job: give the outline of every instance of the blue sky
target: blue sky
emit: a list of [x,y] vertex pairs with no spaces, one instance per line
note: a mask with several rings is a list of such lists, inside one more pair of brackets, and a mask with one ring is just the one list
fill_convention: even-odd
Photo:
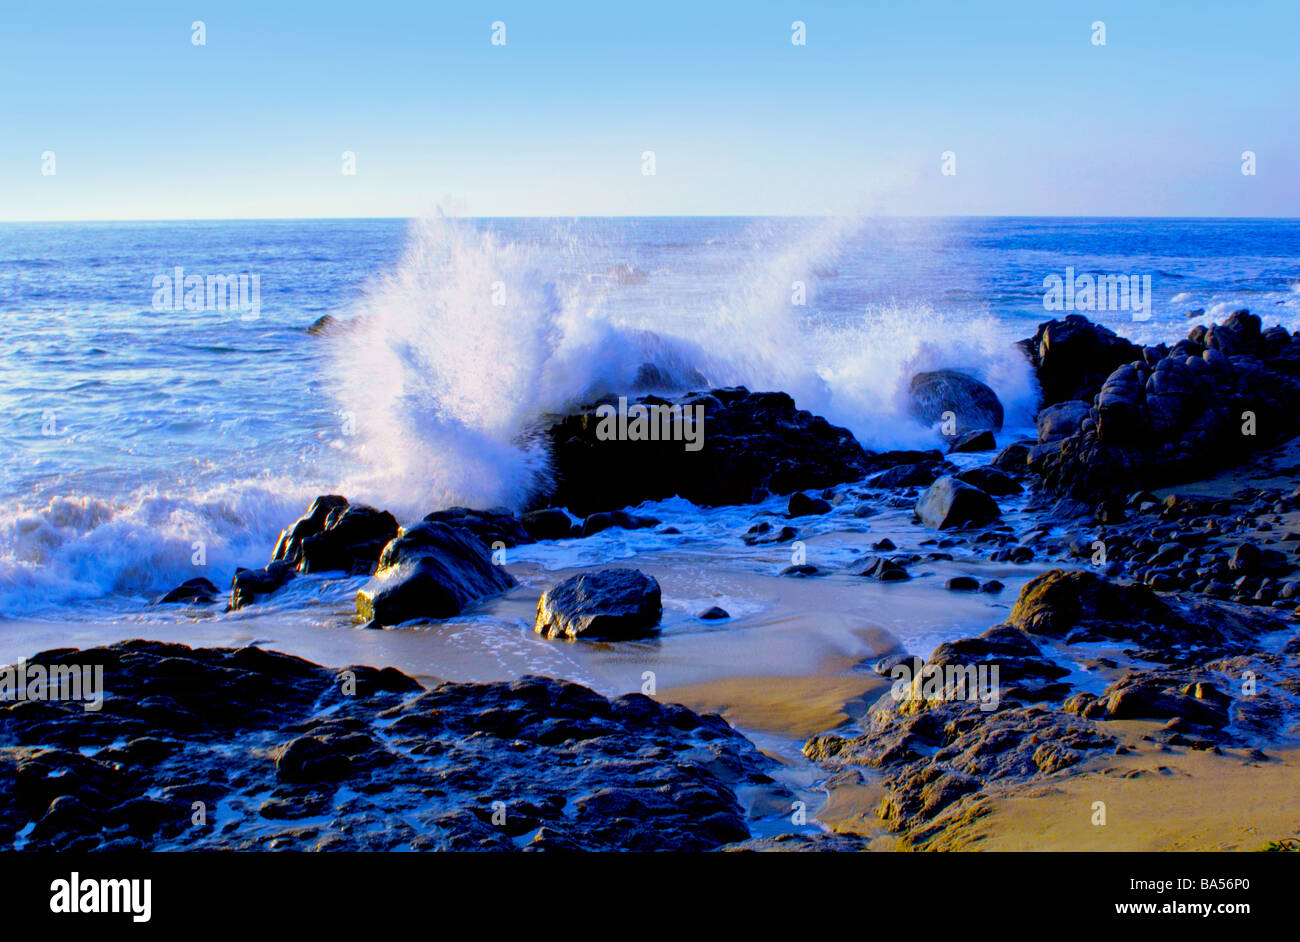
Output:
[[[245,2],[190,0],[185,3],[7,3],[0,25],[0,220],[412,216],[440,205],[466,215],[836,214],[857,211],[895,214],[1300,216],[1300,59],[1300,4],[1042,0],[1024,3],[912,2],[580,3]],[[943,151],[956,153],[956,175],[940,173]],[[795,20],[806,23],[806,46],[790,43]],[[205,22],[206,46],[190,42],[195,19]],[[506,45],[491,44],[493,21],[506,24]],[[356,153],[356,175],[342,174],[342,152]],[[1256,175],[1240,172],[1245,150],[1256,153]],[[644,151],[655,152],[655,175],[641,173]],[[1091,43],[1097,20],[1105,22],[1106,46]],[[41,174],[46,151],[55,152],[55,174]]]

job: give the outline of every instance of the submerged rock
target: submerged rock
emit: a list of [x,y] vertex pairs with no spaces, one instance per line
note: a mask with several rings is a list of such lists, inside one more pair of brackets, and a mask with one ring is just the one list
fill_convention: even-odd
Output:
[[651,528],[658,525],[661,521],[654,517],[632,514],[621,510],[616,511],[602,512],[589,515],[583,522],[580,531],[581,537],[587,537],[608,529],[614,528],[631,530]]
[[658,625],[662,612],[660,584],[653,577],[634,569],[616,568],[573,576],[544,592],[538,600],[534,631],[548,638],[561,637],[588,640],[616,640],[645,636]]
[[196,603],[206,603],[214,601],[220,591],[213,583],[204,577],[198,577],[187,581],[169,591],[158,600],[157,604]]
[[516,581],[503,567],[495,565],[486,547],[468,531],[428,520],[409,528],[405,528],[384,548],[374,577],[358,591],[356,601],[358,616],[371,627],[389,626],[416,619],[441,619],[457,615],[469,604],[504,591],[516,585]]

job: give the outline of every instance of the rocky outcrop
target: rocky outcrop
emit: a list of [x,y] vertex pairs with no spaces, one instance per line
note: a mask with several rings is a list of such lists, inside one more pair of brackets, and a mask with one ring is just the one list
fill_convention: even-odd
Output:
[[[1172,345],[1129,350],[1130,360],[1114,365],[1092,393],[1086,387],[1070,397],[1091,403],[1071,434],[1046,438],[1030,457],[1029,466],[1049,490],[1093,502],[1109,495],[1199,478],[1247,459],[1252,453],[1300,430],[1300,419],[1293,406],[1300,394],[1300,340],[1278,326],[1262,332],[1259,319],[1243,309],[1216,325],[1193,328],[1187,339]],[[1094,364],[1106,363],[1121,347],[1111,342],[1108,355],[1094,360]],[[1053,413],[1044,413],[1048,432],[1057,427]],[[1044,385],[1045,401],[1052,401]]]
[[874,467],[870,458],[848,430],[831,425],[825,419],[797,408],[789,395],[779,392],[752,392],[738,386],[668,400],[653,396],[636,397],[628,406],[702,407],[704,415],[700,450],[688,450],[682,440],[601,440],[595,402],[580,413],[559,419],[549,430],[555,476],[554,491],[542,498],[582,516],[677,496],[705,506],[751,503],[768,493],[783,494],[857,480]]
[[101,648],[42,652],[31,663],[101,666],[108,695],[99,713],[67,699],[0,704],[0,842],[31,851],[250,850],[637,850],[705,851],[750,837],[736,788],[768,788],[767,759],[720,718],[634,694],[609,699],[575,683],[538,677],[489,684],[444,683],[429,690],[398,670],[356,666],[339,671],[260,648],[207,649],[133,640]]
[[358,617],[370,627],[390,626],[417,619],[441,619],[457,615],[468,605],[513,587],[517,582],[503,567],[496,565],[486,547],[471,532],[436,522],[426,521],[404,529],[382,551],[374,577],[358,591],[356,601]]
[[1040,324],[1034,337],[1020,342],[1036,371],[1043,397],[1043,405],[1048,406],[1070,400],[1091,401],[1103,381],[1119,366],[1142,358],[1142,348],[1100,325],[1094,324],[1082,315],[1072,314],[1061,320],[1052,320]]
[[658,625],[662,612],[661,588],[653,577],[634,569],[616,568],[581,574],[567,579],[543,593],[537,603],[535,631],[548,638],[561,637],[574,640],[616,640],[646,636]]

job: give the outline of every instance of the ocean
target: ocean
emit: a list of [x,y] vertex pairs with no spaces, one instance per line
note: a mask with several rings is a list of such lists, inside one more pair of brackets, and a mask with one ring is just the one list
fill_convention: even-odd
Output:
[[[1007,218],[814,220],[691,218],[325,220],[0,224],[0,619],[192,618],[148,607],[149,600],[201,570],[223,588],[235,567],[264,565],[279,533],[319,493],[340,493],[393,510],[404,523],[451,504],[521,507],[548,479],[548,456],[530,432],[540,417],[626,385],[645,361],[673,376],[791,392],[799,405],[849,427],[868,448],[937,445],[938,435],[907,418],[902,394],[913,372],[949,366],[974,372],[996,389],[1009,414],[1000,444],[1029,429],[1037,397],[1030,371],[1012,344],[1058,311],[1044,310],[1045,279],[1072,273],[1150,277],[1150,310],[1083,310],[1086,315],[1138,341],[1173,340],[1190,327],[1246,306],[1270,323],[1300,329],[1300,220]],[[648,550],[661,535],[618,532],[599,544],[537,547],[520,558],[555,570]],[[745,524],[751,509],[704,511],[668,501],[656,514],[699,540]],[[318,336],[306,329],[326,313],[347,326]],[[295,588],[281,605],[307,608],[318,596]],[[333,596],[340,605],[354,586],[344,580]],[[178,290],[197,275],[201,290]]]

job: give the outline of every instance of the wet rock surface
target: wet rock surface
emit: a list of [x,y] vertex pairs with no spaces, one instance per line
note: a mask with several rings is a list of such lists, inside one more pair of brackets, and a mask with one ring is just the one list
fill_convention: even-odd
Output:
[[631,401],[629,406],[680,406],[689,411],[703,407],[703,433],[699,450],[689,451],[682,440],[652,441],[600,440],[595,402],[578,414],[559,419],[549,430],[557,483],[547,502],[584,516],[678,495],[703,506],[751,503],[761,488],[778,495],[858,479],[872,467],[871,458],[849,431],[797,407],[787,393],[751,392],[739,386],[668,399],[646,395]]
[[662,613],[661,589],[655,578],[635,569],[617,568],[576,575],[545,591],[538,600],[534,631],[547,637],[592,640],[613,640],[641,637],[653,631],[658,624]]
[[440,619],[457,615],[468,605],[513,587],[517,582],[504,568],[495,564],[487,548],[472,532],[437,522],[425,521],[412,527],[402,529],[396,538],[383,548],[374,577],[356,593],[357,616],[371,627],[391,626],[416,619]]
[[538,677],[493,684],[441,684],[429,690],[399,671],[357,666],[337,672],[297,658],[256,648],[223,649],[131,640],[103,648],[42,652],[31,662],[102,665],[106,697],[98,713],[68,700],[0,704],[0,842],[28,850],[191,849],[332,850],[707,850],[750,837],[736,787],[768,782],[768,761],[721,719],[635,694],[609,699],[571,682]]

